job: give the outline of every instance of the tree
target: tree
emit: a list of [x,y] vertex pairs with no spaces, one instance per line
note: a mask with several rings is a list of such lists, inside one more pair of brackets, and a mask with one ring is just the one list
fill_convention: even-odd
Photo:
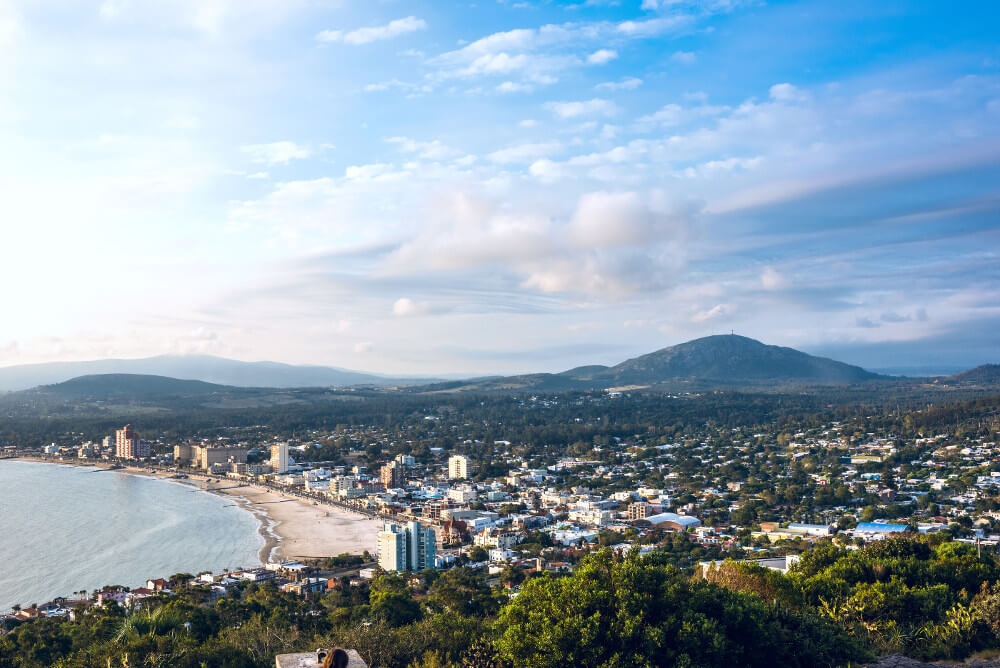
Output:
[[865,652],[836,625],[777,606],[769,606],[752,594],[722,588],[699,579],[689,580],[676,569],[639,556],[637,549],[619,561],[606,549],[584,560],[573,576],[562,578],[546,577],[530,580],[516,599],[503,609],[496,623],[497,648],[501,658],[514,665],[536,668],[619,666],[831,666],[865,658]]
[[496,613],[500,603],[494,598],[492,591],[483,578],[466,568],[455,568],[445,572],[431,585],[427,601],[428,608],[436,612],[449,612],[466,616],[479,617]]

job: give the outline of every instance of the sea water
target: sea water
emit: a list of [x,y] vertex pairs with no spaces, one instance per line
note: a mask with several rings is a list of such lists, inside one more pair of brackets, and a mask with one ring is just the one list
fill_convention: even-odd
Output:
[[92,591],[106,585],[143,586],[147,579],[166,578],[175,573],[230,570],[260,565],[257,554],[265,542],[258,532],[258,520],[232,499],[211,494],[180,482],[96,468],[0,459],[0,612],[19,604],[24,607],[83,590]]

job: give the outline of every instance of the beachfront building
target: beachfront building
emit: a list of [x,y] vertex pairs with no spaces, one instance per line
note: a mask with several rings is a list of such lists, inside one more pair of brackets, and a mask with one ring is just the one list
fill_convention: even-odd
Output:
[[405,525],[387,522],[378,536],[378,564],[384,571],[418,571],[435,567],[435,548],[436,534],[434,530],[415,521],[411,521]]
[[467,479],[469,476],[469,458],[463,455],[452,455],[448,461],[449,479]]
[[126,425],[121,429],[115,431],[115,457],[122,459],[138,459],[145,458],[150,456],[150,448],[149,444],[142,441],[131,427],[131,425]]
[[280,443],[271,445],[271,452],[270,463],[273,473],[278,474],[283,474],[287,472],[289,467],[288,447],[288,443]]
[[249,447],[231,446],[209,446],[182,444],[174,447],[174,464],[185,465],[206,470],[217,464],[246,464]]

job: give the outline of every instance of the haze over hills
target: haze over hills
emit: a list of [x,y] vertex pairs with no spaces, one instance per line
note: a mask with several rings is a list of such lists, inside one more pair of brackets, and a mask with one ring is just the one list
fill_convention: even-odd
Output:
[[[92,395],[171,393],[192,395],[223,391],[333,387],[406,385],[413,391],[562,391],[633,386],[690,389],[780,386],[841,386],[875,381],[926,382],[931,379],[909,379],[882,375],[848,364],[736,335],[716,335],[696,339],[627,360],[613,366],[585,365],[561,372],[497,376],[450,381],[410,378],[393,378],[322,366],[298,366],[269,362],[250,363],[209,356],[163,356],[144,359],[42,364],[0,368],[0,390],[17,390],[38,387],[49,395],[88,392]],[[1000,384],[1000,365],[985,365],[935,381],[941,384],[959,386]]]
[[247,362],[206,355],[163,355],[138,359],[111,359],[75,362],[58,362],[13,366],[0,368],[0,391],[14,391],[63,382],[80,376],[110,374],[152,375],[240,387],[262,387],[281,388],[304,387],[341,387],[355,385],[406,385],[433,382],[432,378],[395,378],[324,366],[304,366],[270,362]]

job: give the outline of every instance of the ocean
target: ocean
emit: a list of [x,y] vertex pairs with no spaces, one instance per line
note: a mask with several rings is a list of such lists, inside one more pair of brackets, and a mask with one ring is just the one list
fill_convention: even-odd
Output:
[[15,603],[25,607],[84,589],[91,591],[106,585],[142,586],[148,578],[168,577],[179,572],[195,573],[261,565],[257,554],[265,542],[258,532],[258,519],[231,500],[173,481],[100,469],[0,459],[0,611],[9,610]]

